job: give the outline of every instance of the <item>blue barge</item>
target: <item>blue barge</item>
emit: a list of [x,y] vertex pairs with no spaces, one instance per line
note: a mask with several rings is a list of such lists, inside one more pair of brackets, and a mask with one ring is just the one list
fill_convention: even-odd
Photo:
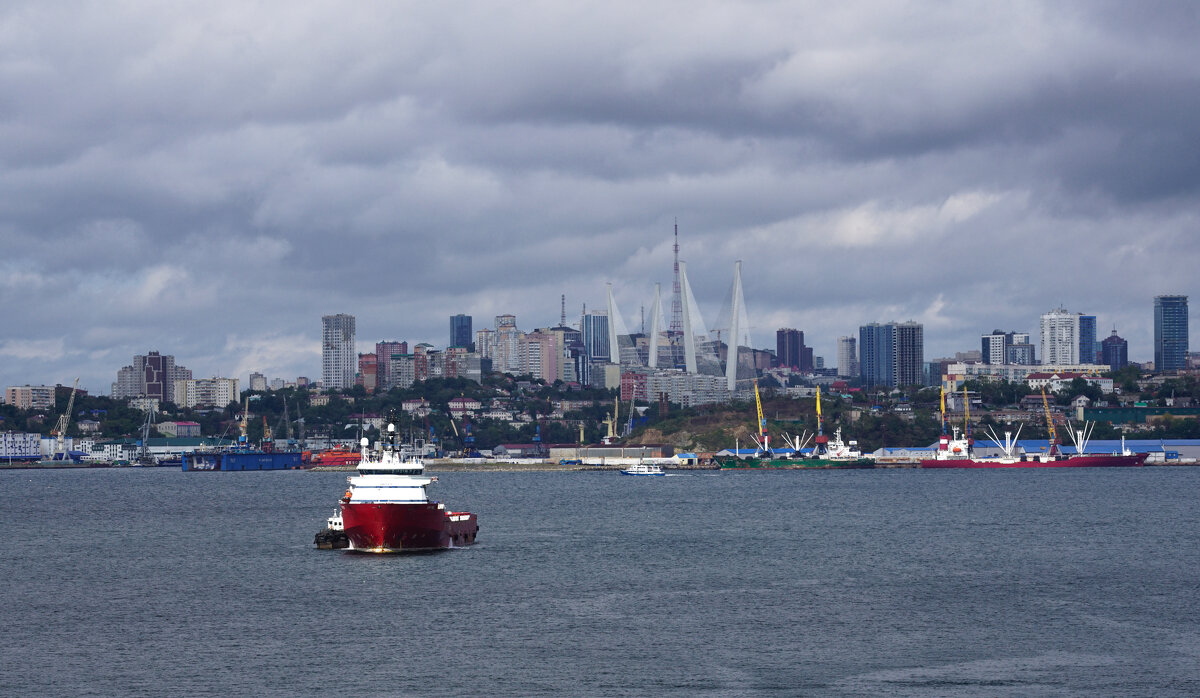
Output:
[[182,471],[248,471],[298,469],[302,466],[301,452],[229,451],[227,452],[200,452],[183,454]]

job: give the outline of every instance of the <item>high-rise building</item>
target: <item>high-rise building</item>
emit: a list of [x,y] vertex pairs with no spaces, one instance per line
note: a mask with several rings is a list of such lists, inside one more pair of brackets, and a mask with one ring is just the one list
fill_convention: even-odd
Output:
[[174,402],[174,381],[192,379],[192,372],[184,367],[176,365],[174,355],[162,355],[156,351],[152,351],[145,355],[134,355],[132,364],[118,370],[117,381],[112,384],[112,397],[119,398],[145,397],[158,399],[162,402]]
[[376,367],[376,374],[377,391],[385,392],[396,386],[393,382],[391,376],[391,356],[408,354],[408,343],[401,341],[382,341],[375,344]]
[[1188,355],[1189,337],[1187,295],[1161,295],[1154,298],[1154,358],[1156,371],[1173,371],[1185,369]]
[[602,363],[610,361],[609,334],[609,320],[607,312],[589,312],[582,315],[582,340],[590,362]]
[[892,325],[882,325],[878,323],[872,323],[860,327],[859,344],[860,355],[859,359],[860,375],[866,388],[878,385],[893,385],[894,334]]
[[838,352],[837,375],[840,377],[851,377],[859,374],[858,367],[857,342],[856,338],[849,336],[843,336],[838,338]]
[[263,374],[256,372],[252,372],[249,376],[249,382],[248,389],[251,391],[258,391],[262,392],[267,390],[268,383],[266,378]]
[[1081,314],[1069,312],[1062,308],[1058,308],[1042,315],[1040,323],[1041,351],[1042,363],[1046,365],[1076,365],[1080,363],[1080,320]]
[[1098,349],[1096,323],[1096,317],[1091,315],[1079,315],[1079,361],[1082,365],[1096,363],[1098,356]]
[[322,316],[322,380],[325,389],[342,390],[347,389],[354,385],[357,366],[357,354],[355,350],[355,316],[346,314]]
[[450,317],[450,340],[449,347],[462,347],[468,349],[468,351],[474,351],[472,331],[472,317],[464,314],[458,314]]
[[536,330],[528,334],[522,336],[519,346],[520,362],[519,373],[530,375],[534,378],[552,382],[557,379],[559,355],[557,337],[552,333],[541,330]]
[[491,358],[493,362],[493,369],[499,372],[516,374],[522,372],[521,342],[525,335],[517,327],[515,315],[509,314],[495,316],[495,330],[494,341]]
[[860,365],[860,375],[867,386],[884,385],[894,387],[923,384],[926,374],[923,356],[923,325],[911,321],[900,323],[893,322],[885,324],[873,323],[860,327],[859,343],[861,348]]
[[801,352],[804,345],[803,332],[792,328],[779,328],[777,332],[777,348],[776,357],[779,366],[792,368],[798,371],[801,367]]
[[1101,342],[1101,363],[1109,366],[1111,370],[1116,371],[1128,365],[1128,345],[1127,341],[1117,335],[1115,328],[1110,336]]
[[925,377],[923,353],[923,324],[911,321],[894,324],[894,366],[893,370],[894,382],[890,384],[894,387],[925,384]]

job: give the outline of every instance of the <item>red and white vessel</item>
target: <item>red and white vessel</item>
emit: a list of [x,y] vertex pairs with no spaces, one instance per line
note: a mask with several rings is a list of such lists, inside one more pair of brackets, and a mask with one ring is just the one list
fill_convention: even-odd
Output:
[[361,459],[355,476],[348,478],[349,488],[340,501],[341,524],[352,550],[379,553],[387,553],[432,550],[467,546],[475,542],[478,529],[477,517],[473,513],[449,511],[442,503],[430,500],[426,488],[437,479],[424,475],[424,465],[420,457],[403,452],[397,438],[395,424],[389,423],[385,435],[374,450],[370,449],[368,439],[362,438]]
[[[1003,444],[989,426],[989,435],[1001,453],[995,456],[979,457],[974,453],[974,441],[966,428],[961,437],[957,426],[953,430],[953,437],[943,434],[934,458],[920,461],[921,468],[1037,468],[1080,467],[1127,467],[1144,465],[1146,454],[1136,454],[1125,447],[1123,438],[1121,452],[1109,454],[1087,454],[1087,446],[1094,424],[1085,423],[1083,429],[1068,431],[1075,443],[1076,454],[1072,455],[1065,454],[1060,450],[1056,431],[1044,390],[1042,396],[1049,436],[1048,449],[1045,453],[1028,453],[1018,446],[1020,426],[1015,436],[1005,431]],[[969,401],[964,388],[964,425],[969,428]],[[942,421],[945,426],[945,392],[942,396]]]

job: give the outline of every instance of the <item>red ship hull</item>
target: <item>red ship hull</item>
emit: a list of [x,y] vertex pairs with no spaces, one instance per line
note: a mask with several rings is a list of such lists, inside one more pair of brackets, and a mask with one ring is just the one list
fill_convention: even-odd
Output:
[[434,550],[474,544],[478,529],[476,514],[449,511],[432,502],[410,503],[364,503],[342,502],[341,509],[344,528],[351,549],[379,553]]
[[1143,453],[1131,455],[1080,455],[1064,457],[1059,460],[1040,461],[1036,460],[1014,461],[999,459],[977,459],[921,460],[921,468],[1047,468],[1070,467],[1124,467],[1143,466],[1146,457]]

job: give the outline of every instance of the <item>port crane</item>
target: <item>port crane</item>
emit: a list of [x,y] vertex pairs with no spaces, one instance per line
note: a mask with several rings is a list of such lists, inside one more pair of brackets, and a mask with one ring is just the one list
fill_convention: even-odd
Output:
[[65,448],[65,438],[71,417],[75,397],[79,380],[78,376],[74,382],[65,411],[59,418],[52,432],[56,439],[56,458],[67,459]]

